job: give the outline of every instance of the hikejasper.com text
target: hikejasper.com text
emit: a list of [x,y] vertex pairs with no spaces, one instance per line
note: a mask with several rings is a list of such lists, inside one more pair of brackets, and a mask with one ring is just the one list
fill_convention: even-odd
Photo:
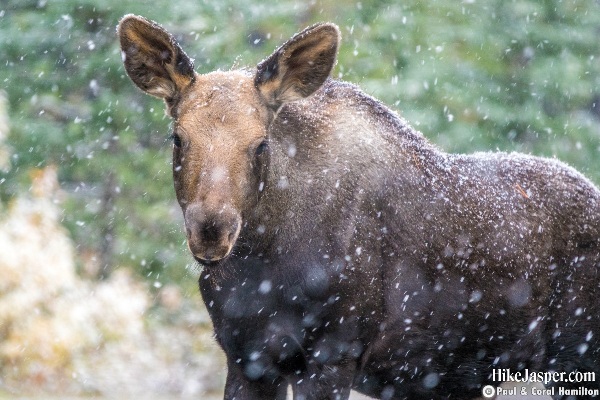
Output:
[[595,382],[596,380],[595,372],[581,372],[577,371],[567,372],[556,372],[552,371],[548,372],[532,371],[528,369],[514,372],[507,368],[505,369],[494,369],[492,373],[492,380],[496,382],[521,383],[542,383],[545,385],[552,383],[572,383]]

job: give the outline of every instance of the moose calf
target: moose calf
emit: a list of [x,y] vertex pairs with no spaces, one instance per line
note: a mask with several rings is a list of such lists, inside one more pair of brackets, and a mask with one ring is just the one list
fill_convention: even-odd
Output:
[[[125,68],[132,81],[146,93],[165,99],[168,114],[173,118],[173,173],[176,196],[183,213],[190,252],[203,267],[199,282],[202,295],[213,322],[217,341],[227,355],[226,399],[284,399],[289,384],[296,399],[347,399],[351,389],[382,399],[472,399],[480,396],[483,386],[494,383],[494,370],[596,373],[596,382],[557,384],[568,389],[600,390],[600,191],[579,173],[559,161],[518,154],[492,153],[453,155],[441,152],[391,110],[353,85],[328,78],[336,60],[340,33],[333,23],[316,24],[293,36],[254,69],[196,74],[192,63],[171,34],[156,23],[130,14],[121,20],[118,29]],[[591,392],[576,392],[574,398],[588,398]]]

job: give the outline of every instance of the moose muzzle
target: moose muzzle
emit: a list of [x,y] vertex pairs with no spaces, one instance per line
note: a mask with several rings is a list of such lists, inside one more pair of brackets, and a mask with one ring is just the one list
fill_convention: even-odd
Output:
[[241,226],[241,218],[238,212],[232,207],[225,204],[215,209],[206,207],[199,203],[193,203],[186,208],[184,216],[188,246],[195,259],[202,264],[207,265],[213,264],[227,257],[231,252],[238,237]]

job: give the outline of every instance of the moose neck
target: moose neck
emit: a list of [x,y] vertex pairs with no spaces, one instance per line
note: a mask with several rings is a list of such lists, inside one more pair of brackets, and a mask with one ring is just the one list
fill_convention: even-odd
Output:
[[[323,225],[334,231],[343,231],[350,222],[341,217],[343,210],[355,209],[364,197],[377,202],[376,196],[393,187],[419,184],[427,179],[426,172],[440,168],[422,168],[421,159],[440,160],[444,157],[420,134],[405,124],[403,120],[378,102],[358,90],[355,86],[329,79],[323,87],[310,98],[283,106],[275,117],[269,129],[270,160],[268,174],[258,206],[247,217],[247,223],[241,238],[255,252],[270,258],[301,247],[313,240],[324,242],[335,240],[331,237],[321,237]],[[407,177],[399,177],[393,172],[399,163],[406,165]],[[431,153],[434,157],[421,157],[422,153]]]

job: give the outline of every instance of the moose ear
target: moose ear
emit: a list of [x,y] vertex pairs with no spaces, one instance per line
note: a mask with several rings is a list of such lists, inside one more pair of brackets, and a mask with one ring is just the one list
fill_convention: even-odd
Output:
[[120,22],[117,29],[120,41],[124,65],[128,75],[139,88],[148,94],[165,99],[168,104],[173,102],[181,91],[194,81],[195,75],[192,61],[181,48],[172,35],[159,25],[142,17],[129,14],[123,17]]
[[266,59],[258,64],[255,79],[255,85],[261,94],[270,106],[277,109],[284,103],[304,98],[315,92],[325,81],[329,75],[335,63],[340,39],[340,31],[336,25],[329,23],[324,23],[312,26],[295,35]]

